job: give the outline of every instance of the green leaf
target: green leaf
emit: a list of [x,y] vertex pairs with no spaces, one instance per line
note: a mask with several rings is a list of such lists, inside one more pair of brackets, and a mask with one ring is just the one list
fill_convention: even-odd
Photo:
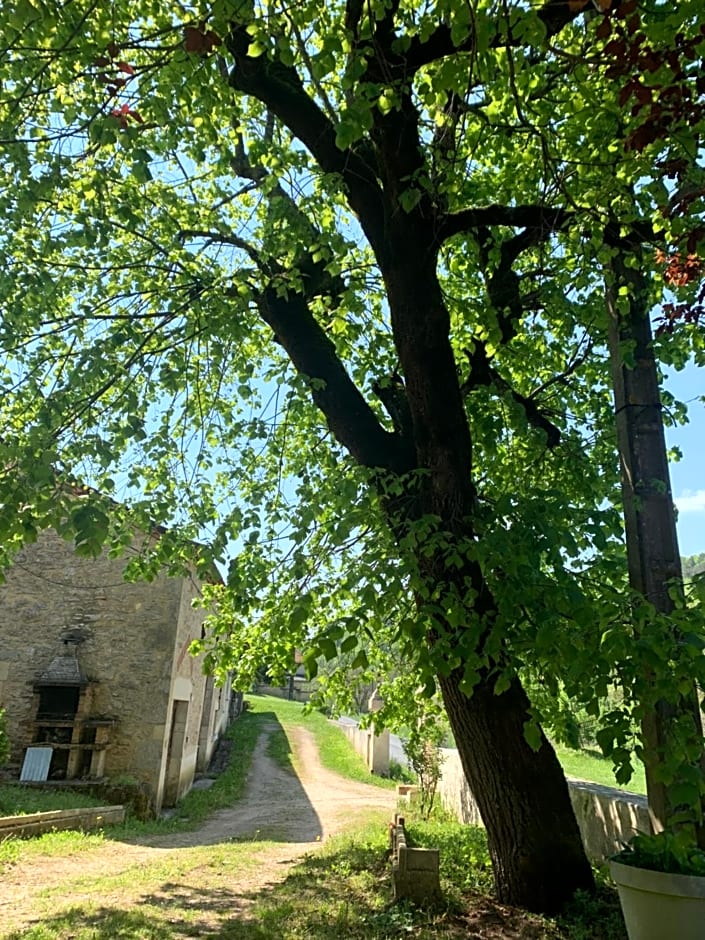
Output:
[[541,746],[541,733],[540,728],[536,722],[532,720],[525,722],[523,728],[524,737],[533,751],[538,752]]

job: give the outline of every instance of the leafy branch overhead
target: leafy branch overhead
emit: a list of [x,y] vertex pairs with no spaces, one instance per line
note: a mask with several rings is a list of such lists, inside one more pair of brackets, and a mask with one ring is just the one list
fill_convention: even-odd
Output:
[[[591,882],[559,766],[539,725],[561,693],[596,711],[614,684],[642,691],[604,717],[606,747],[627,774],[634,721],[652,693],[638,685],[647,659],[678,681],[700,661],[664,641],[635,642],[659,625],[635,623],[624,564],[605,289],[617,317],[629,312],[629,286],[614,279],[617,253],[641,260],[646,306],[662,301],[664,264],[670,286],[699,264],[702,115],[684,89],[703,52],[699,3],[687,0],[663,15],[623,2],[405,2],[263,3],[238,0],[164,8],[136,0],[104,6],[78,0],[62,5],[17,4],[7,17],[0,73],[2,351],[0,522],[6,556],[44,524],[55,525],[87,552],[125,549],[131,525],[168,525],[149,556],[131,564],[151,576],[160,564],[183,564],[198,539],[200,564],[227,568],[226,588],[208,587],[206,601],[217,606],[206,647],[210,665],[246,680],[263,666],[285,671],[295,648],[312,664],[343,649],[360,671],[379,661],[368,649],[392,650],[427,696],[439,689],[487,824],[501,898],[547,910]],[[675,330],[659,337],[665,361],[703,354],[700,332]],[[561,830],[565,844],[549,852],[541,833]],[[687,275],[676,303],[693,303],[695,282]],[[547,693],[528,699],[521,681],[526,674]],[[665,166],[679,185],[677,194],[661,180]],[[88,483],[78,498],[65,480]]]

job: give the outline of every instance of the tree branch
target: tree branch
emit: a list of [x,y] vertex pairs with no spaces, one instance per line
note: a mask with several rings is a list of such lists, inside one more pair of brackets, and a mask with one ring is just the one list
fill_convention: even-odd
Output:
[[575,217],[575,212],[559,207],[545,206],[539,204],[514,206],[492,205],[481,207],[471,207],[449,214],[442,220],[439,230],[439,240],[443,242],[455,235],[493,226],[519,227],[538,231],[543,235],[564,229]]
[[373,384],[373,392],[380,400],[391,419],[396,432],[413,446],[413,421],[404,383],[402,378],[395,372],[390,376]]
[[549,420],[537,404],[533,395],[527,397],[515,390],[498,372],[492,365],[486,351],[484,344],[477,342],[474,350],[464,350],[470,362],[471,375],[462,387],[462,392],[466,394],[481,385],[493,386],[501,393],[508,393],[522,408],[528,423],[532,426],[541,430],[546,434],[548,448],[552,449],[561,442],[561,430]]
[[[453,43],[451,27],[443,23],[425,40],[421,40],[417,37],[413,37],[405,57],[409,74],[414,74],[423,66],[458,53],[475,52],[476,38],[473,30],[460,44]],[[537,16],[543,23],[546,29],[546,39],[553,37],[582,14],[583,10],[571,10],[566,0],[549,0],[542,8],[538,10]],[[490,46],[520,45],[521,41],[510,35],[501,35],[498,30],[497,35],[490,42]]]
[[182,243],[191,239],[203,239],[207,245],[214,244],[227,244],[242,250],[259,267],[263,267],[263,263],[257,251],[246,241],[234,235],[198,229],[181,229],[178,233],[178,238]]
[[350,206],[356,214],[374,251],[380,254],[384,245],[384,216],[382,191],[378,183],[375,168],[367,162],[353,149],[342,150],[337,146],[334,126],[306,91],[296,70],[266,56],[250,57],[247,53],[251,39],[244,25],[235,25],[226,39],[226,44],[236,64],[230,72],[229,81],[232,87],[259,100],[305,145],[325,173],[339,174],[346,187]]
[[401,474],[409,472],[416,466],[414,445],[397,434],[386,431],[373,411],[347,373],[338,356],[335,347],[311,312],[302,294],[281,295],[273,288],[267,288],[258,296],[257,303],[260,316],[272,329],[278,342],[283,346],[299,374],[309,379],[313,401],[324,415],[333,434],[359,464],[372,469],[379,469]]

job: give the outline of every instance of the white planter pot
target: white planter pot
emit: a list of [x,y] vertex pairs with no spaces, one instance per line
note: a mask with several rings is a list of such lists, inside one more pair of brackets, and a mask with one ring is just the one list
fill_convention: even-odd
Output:
[[617,886],[627,929],[629,940],[705,940],[705,877],[680,875],[652,871],[610,861],[610,873]]

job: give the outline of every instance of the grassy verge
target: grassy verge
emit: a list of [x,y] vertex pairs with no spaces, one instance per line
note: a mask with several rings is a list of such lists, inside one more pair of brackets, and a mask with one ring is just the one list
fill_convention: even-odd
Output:
[[236,936],[245,940],[262,940],[266,937],[297,938],[375,940],[404,936],[421,940],[436,938],[464,940],[468,937],[511,937],[517,940],[627,940],[616,892],[601,877],[595,897],[580,896],[559,918],[544,918],[500,906],[490,896],[492,875],[484,830],[444,820],[426,822],[414,821],[407,828],[416,843],[440,847],[443,903],[423,907],[392,903],[386,833],[377,825],[329,841],[320,853],[306,858],[293,869],[285,881],[257,897],[250,913],[251,923],[238,929]]
[[84,808],[100,805],[100,801],[91,795],[74,790],[64,789],[44,789],[19,785],[0,785],[0,816],[10,816],[65,809]]
[[[484,830],[442,820],[409,823],[409,833],[418,843],[441,847],[441,883],[445,899],[437,905],[419,907],[393,903],[384,821],[376,818],[366,826],[326,843],[319,852],[306,856],[287,871],[276,862],[276,847],[263,843],[199,846],[156,858],[116,874],[82,875],[79,880],[44,890],[33,906],[31,926],[1,935],[6,940],[86,940],[119,937],[123,940],[170,940],[200,936],[231,940],[303,940],[389,940],[402,936],[418,940],[467,940],[468,936],[522,940],[622,940],[626,938],[614,891],[602,885],[594,898],[580,898],[559,918],[543,918],[498,905],[489,895],[490,869]],[[280,873],[258,879],[258,870],[267,865]]]
[[643,764],[637,763],[632,778],[628,784],[624,785],[617,783],[614,776],[611,761],[603,757],[599,752],[583,750],[578,751],[563,747],[559,745],[554,745],[557,755],[565,773],[570,776],[607,786],[620,788],[635,793],[646,794],[646,785]]
[[305,712],[302,704],[272,697],[274,696],[248,695],[252,714],[256,715],[266,712],[280,723],[282,731],[273,733],[270,739],[269,755],[284,767],[293,767],[293,760],[286,732],[295,726],[305,727],[314,735],[323,766],[349,779],[387,788],[395,788],[395,782],[371,774],[360,756],[354,751],[344,733],[339,727],[317,711]]

